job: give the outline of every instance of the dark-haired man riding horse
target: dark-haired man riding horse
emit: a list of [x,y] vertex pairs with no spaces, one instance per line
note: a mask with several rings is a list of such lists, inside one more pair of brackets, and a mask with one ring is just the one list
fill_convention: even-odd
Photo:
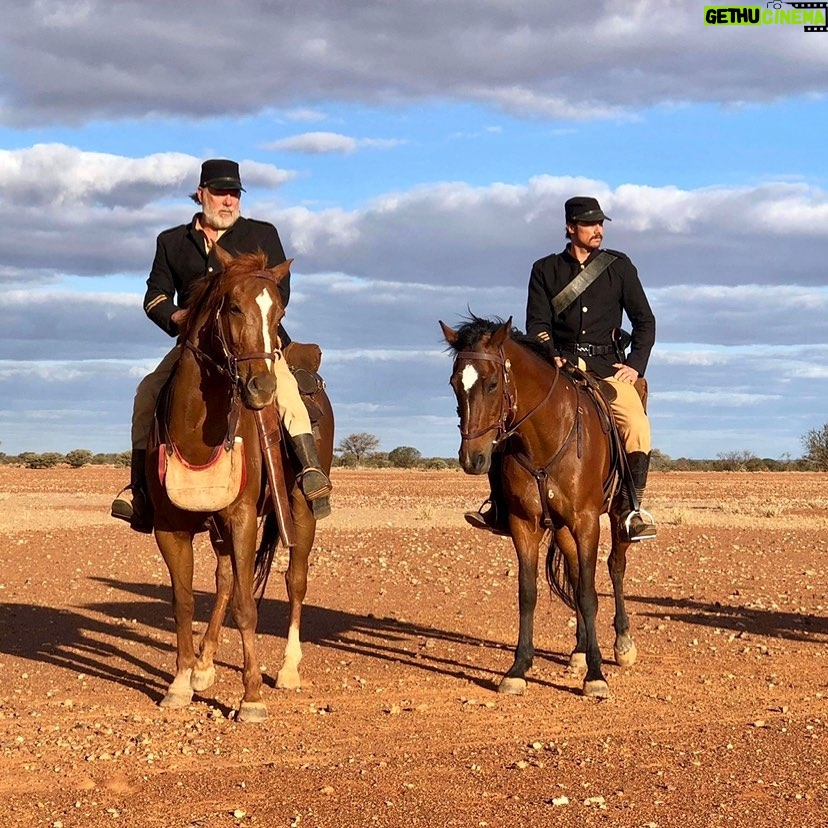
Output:
[[[640,508],[648,476],[651,447],[650,424],[636,384],[643,378],[655,337],[655,319],[634,265],[626,255],[618,251],[601,249],[604,221],[609,220],[594,197],[571,197],[565,204],[565,221],[568,244],[562,253],[548,255],[534,263],[529,282],[525,332],[547,345],[550,357],[560,367],[569,362],[594,376],[611,407],[625,449],[628,471],[622,487],[622,517],[630,540],[639,541],[656,537],[656,528],[650,515]],[[501,534],[508,534],[505,508],[500,500],[500,474],[496,469],[490,476],[493,497],[480,511],[467,513],[465,518],[471,525]],[[623,312],[632,324],[631,351],[625,354],[621,328]]]
[[[177,336],[188,313],[188,299],[194,283],[200,278],[218,274],[221,269],[216,251],[216,246],[234,255],[262,251],[267,257],[267,266],[271,268],[285,262],[286,258],[276,226],[240,216],[241,183],[238,163],[224,159],[212,159],[203,162],[198,189],[190,196],[202,208],[189,223],[166,230],[158,236],[155,258],[147,284],[144,309],[148,317],[171,336]],[[132,428],[131,501],[118,496],[112,504],[111,516],[128,521],[136,531],[152,532],[152,517],[148,499],[145,469],[146,449],[158,397],[178,361],[182,349],[178,343],[138,385],[134,402]],[[330,513],[328,498],[332,484],[320,465],[308,412],[301,398],[296,381],[284,358],[274,362],[276,381],[276,403],[292,450],[301,467],[300,486],[307,499],[312,502],[314,516],[319,519]],[[283,305],[287,306],[290,294],[290,278],[288,274],[279,284]],[[288,348],[290,339],[280,324],[277,349]]]

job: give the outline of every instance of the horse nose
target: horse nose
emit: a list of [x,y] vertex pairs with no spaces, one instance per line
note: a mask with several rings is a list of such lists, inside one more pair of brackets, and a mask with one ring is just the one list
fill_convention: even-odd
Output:
[[461,452],[460,461],[463,470],[468,474],[472,474],[477,475],[487,473],[490,466],[490,457],[482,452],[465,453]]
[[275,379],[272,374],[266,373],[253,375],[246,384],[248,400],[254,407],[261,408],[271,403],[275,393],[276,383]]

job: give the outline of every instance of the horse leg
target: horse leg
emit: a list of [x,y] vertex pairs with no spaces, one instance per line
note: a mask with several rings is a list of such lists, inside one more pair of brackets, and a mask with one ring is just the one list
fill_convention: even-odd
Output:
[[534,655],[533,632],[534,616],[537,600],[537,571],[539,542],[543,534],[543,529],[532,530],[526,522],[510,517],[510,528],[518,560],[519,635],[513,664],[500,682],[497,692],[518,695],[524,694],[526,687],[525,673],[532,667]]
[[634,665],[637,657],[637,650],[630,632],[630,625],[625,605],[624,594],[624,580],[626,568],[626,555],[630,544],[620,524],[620,517],[616,514],[611,512],[610,517],[612,536],[612,546],[608,561],[608,569],[613,586],[615,605],[614,627],[615,633],[614,654],[616,663],[623,667]]
[[238,722],[260,722],[267,718],[267,709],[261,698],[262,679],[255,641],[258,616],[257,608],[253,593],[253,576],[257,529],[255,507],[246,508],[242,505],[227,523],[230,529],[230,538],[224,543],[229,543],[234,576],[232,588],[231,611],[241,637],[243,654],[242,678],[244,687],[244,693],[237,717]]
[[295,488],[292,493],[292,510],[296,535],[296,543],[290,550],[288,567],[285,573],[285,580],[289,606],[289,623],[283,664],[277,674],[276,685],[278,689],[300,689],[301,681],[298,667],[302,657],[300,634],[301,614],[307,588],[308,558],[315,538],[316,521],[303,495]]
[[220,550],[211,530],[211,537],[216,553],[216,571],[215,575],[216,595],[209,622],[199,645],[198,656],[193,672],[191,683],[194,690],[201,691],[208,689],[215,682],[216,672],[214,664],[214,658],[218,648],[219,637],[230,599],[233,586],[232,558],[224,550]]
[[193,586],[193,552],[192,535],[187,532],[177,532],[156,530],[155,535],[157,543],[168,569],[171,581],[173,614],[176,627],[177,648],[176,673],[164,697],[160,702],[160,707],[176,709],[186,707],[192,700],[193,690],[191,684],[192,673],[195,662],[192,625],[194,609]]
[[[554,540],[565,557],[567,564],[567,573],[572,596],[577,596],[579,573],[578,552],[574,537],[568,528],[564,526],[555,531]],[[583,617],[575,600],[576,628],[576,641],[575,646],[570,655],[567,669],[572,672],[578,673],[586,671],[587,667],[586,659],[587,643],[586,633],[583,621]]]
[[579,575],[576,596],[578,608],[583,619],[584,632],[586,639],[586,658],[587,670],[583,685],[583,693],[588,696],[605,697],[609,695],[608,686],[601,669],[602,658],[597,640],[596,621],[598,602],[595,580],[599,538],[600,534],[599,513],[584,511],[578,518],[573,532],[578,549]]

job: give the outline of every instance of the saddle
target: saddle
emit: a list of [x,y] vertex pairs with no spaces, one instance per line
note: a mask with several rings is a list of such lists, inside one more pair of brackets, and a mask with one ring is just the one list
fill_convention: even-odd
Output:
[[[609,472],[602,485],[605,509],[609,508],[623,481],[629,474],[623,443],[608,399],[601,387],[600,380],[594,372],[580,368],[567,361],[560,370],[571,379],[579,393],[584,395],[594,407],[598,415],[602,430],[607,437],[610,451]],[[579,403],[572,430],[555,456],[541,469],[534,468],[523,454],[517,454],[516,459],[535,479],[538,486],[542,512],[541,524],[547,528],[552,528],[554,524],[549,506],[548,495],[548,475],[550,469],[570,443],[574,439],[578,456],[582,455],[580,419],[582,415],[582,409]],[[646,378],[641,377],[634,384],[646,412],[648,389]]]

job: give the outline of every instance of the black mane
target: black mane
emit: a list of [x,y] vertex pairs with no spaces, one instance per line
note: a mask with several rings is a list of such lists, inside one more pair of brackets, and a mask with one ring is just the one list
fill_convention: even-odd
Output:
[[[501,327],[506,321],[496,316],[492,319],[482,318],[472,314],[456,329],[457,339],[450,347],[456,352],[469,351],[474,349],[484,337],[490,336]],[[509,334],[512,340],[534,352],[545,360],[549,359],[549,351],[547,346],[535,338],[528,336],[513,326]]]

